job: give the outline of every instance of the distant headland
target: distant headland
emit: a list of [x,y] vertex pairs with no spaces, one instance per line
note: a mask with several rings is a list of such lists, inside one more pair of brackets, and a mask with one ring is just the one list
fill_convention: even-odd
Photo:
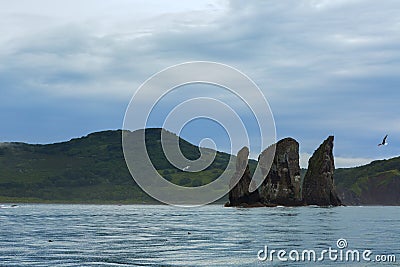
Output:
[[[121,143],[121,130],[112,130],[93,133],[86,136],[55,144],[37,145],[21,143],[1,143],[0,148],[0,203],[85,203],[108,204],[160,204],[147,195],[133,180],[125,164]],[[334,138],[328,138],[314,154],[310,160],[308,169],[299,169],[298,156],[299,145],[294,139],[286,138],[276,143],[276,155],[271,169],[260,188],[253,194],[249,194],[247,184],[258,162],[252,159],[247,160],[248,156],[245,149],[239,152],[240,164],[245,164],[245,171],[240,181],[230,195],[232,206],[249,205],[287,205],[291,206],[302,205],[338,205],[337,196],[343,205],[400,205],[400,157],[376,161],[364,166],[334,170],[334,162],[331,153]],[[158,171],[166,179],[176,184],[187,187],[202,186],[215,180],[225,169],[229,161],[230,155],[222,152],[217,152],[214,162],[205,170],[199,173],[192,173],[179,170],[170,164],[162,152],[160,141],[162,128],[146,129],[146,144],[150,158]],[[200,148],[180,138],[180,147],[186,158],[197,159],[200,155]],[[230,200],[227,194],[216,203],[222,204]],[[267,149],[259,158],[261,169]]]

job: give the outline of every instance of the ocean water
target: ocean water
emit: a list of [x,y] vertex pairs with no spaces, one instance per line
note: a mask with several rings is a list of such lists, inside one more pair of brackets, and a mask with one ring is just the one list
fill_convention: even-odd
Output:
[[[331,208],[303,207],[289,208],[285,207],[242,209],[236,208],[226,208],[216,205],[193,208],[181,208],[157,205],[60,205],[29,204],[16,207],[6,205],[0,206],[0,266],[306,266],[310,265],[329,266],[400,266],[400,207],[339,207]],[[327,255],[322,261],[302,261],[301,257],[296,260],[296,253],[292,252],[292,259],[288,259],[288,252],[293,251],[314,250],[319,258],[321,251],[330,247],[337,250],[338,259],[340,251],[345,254],[347,250],[371,251],[370,260],[350,261],[330,260]],[[257,255],[261,249],[260,259],[264,255],[265,245],[270,250],[286,250],[286,261],[281,261],[276,256],[260,262]],[[397,261],[384,263],[375,261],[376,256],[395,256]],[[338,249],[337,239],[345,239],[347,247]]]

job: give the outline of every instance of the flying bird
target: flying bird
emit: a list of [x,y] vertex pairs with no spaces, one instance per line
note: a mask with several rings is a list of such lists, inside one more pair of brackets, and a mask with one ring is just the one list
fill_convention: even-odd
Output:
[[185,171],[189,169],[190,167],[191,166],[187,166],[183,168],[183,171]]
[[387,145],[388,143],[387,144],[386,140],[388,136],[389,135],[385,135],[385,136],[382,141],[382,143],[378,144],[378,146]]

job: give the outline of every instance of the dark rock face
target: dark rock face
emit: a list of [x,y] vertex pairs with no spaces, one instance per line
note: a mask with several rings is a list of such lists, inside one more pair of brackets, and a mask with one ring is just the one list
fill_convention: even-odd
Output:
[[334,138],[333,136],[329,136],[313,154],[309,161],[307,173],[304,178],[302,193],[304,203],[308,205],[331,206],[337,206],[341,205],[341,201],[339,198],[335,188],[333,176],[334,170],[333,144]]
[[338,195],[339,195],[343,205],[351,205],[351,206],[355,205],[359,205],[364,204],[363,202],[362,204],[359,196],[357,196],[357,194],[350,190],[341,188],[339,186],[335,189],[337,189]]
[[[328,206],[338,206],[342,204],[335,187],[333,175],[334,171],[333,143],[334,137],[330,135],[314,153],[310,159],[308,169],[303,181],[301,179],[299,161],[299,143],[295,140],[291,138],[286,138],[264,150],[260,155],[258,159],[262,177],[266,177],[258,189],[251,193],[249,191],[249,187],[254,188],[249,170],[248,161],[249,151],[247,147],[242,148],[239,152],[237,158],[235,174],[231,181],[231,190],[229,193],[229,202],[228,206],[274,206],[278,205],[289,206],[309,205]],[[268,169],[268,160],[273,156],[273,161],[270,169]]]
[[270,149],[271,151],[272,147],[268,148],[261,153],[259,157],[259,162],[261,169],[262,175],[266,177],[259,189],[259,193],[262,203],[269,205],[277,205],[294,206],[302,204],[301,185],[299,158],[299,143],[295,140],[291,138],[286,138],[277,142],[274,159],[269,173],[263,166],[267,158],[271,156]]
[[243,147],[238,153],[237,156],[236,167],[236,171],[234,175],[231,180],[230,190],[229,195],[229,204],[226,206],[251,206],[259,204],[259,198],[258,189],[250,193],[249,188],[252,178],[250,174],[248,163],[249,150],[247,147]]
[[397,176],[391,176],[393,171],[387,171],[375,175],[371,175],[363,180],[361,184],[358,185],[360,190],[358,195],[353,191],[348,188],[341,187],[337,186],[337,191],[339,194],[344,205],[390,205],[400,206],[400,177],[396,175]]

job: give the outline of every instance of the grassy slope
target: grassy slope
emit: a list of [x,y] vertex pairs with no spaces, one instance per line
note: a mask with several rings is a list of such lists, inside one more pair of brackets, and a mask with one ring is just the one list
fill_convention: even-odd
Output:
[[[34,202],[103,203],[156,203],[136,185],[127,168],[123,157],[121,145],[121,131],[104,131],[66,142],[46,145],[34,145],[19,143],[0,144],[0,202]],[[335,181],[338,191],[352,197],[353,204],[377,204],[390,202],[396,205],[400,194],[400,157],[387,160],[375,161],[370,164],[355,168],[339,169],[335,170]],[[164,177],[174,183],[185,186],[199,186],[210,182],[219,176],[226,166],[230,155],[218,152],[216,158],[211,166],[201,173],[188,173],[178,170],[169,164],[163,155],[160,143],[160,129],[147,129],[147,145],[150,156],[155,166]],[[200,155],[197,147],[181,139],[180,144],[183,154],[190,159],[196,159]],[[250,161],[250,169],[255,169],[256,161]]]
[[348,199],[349,204],[375,204],[396,205],[400,205],[400,157],[396,157],[388,160],[381,160],[372,162],[367,165],[353,168],[339,169],[335,170],[335,182],[339,192],[352,197]]
[[[0,202],[36,202],[101,203],[156,203],[153,199],[149,197],[136,185],[129,172],[124,161],[121,144],[121,131],[104,131],[66,142],[46,145],[34,145],[18,143],[3,144],[0,148]],[[218,152],[216,158],[211,166],[201,173],[189,173],[183,172],[171,166],[165,158],[160,145],[160,129],[148,129],[146,133],[146,142],[150,157],[159,172],[167,179],[176,184],[184,186],[199,186],[210,182],[218,177],[225,168],[229,159],[229,154]],[[187,158],[194,159],[198,158],[200,154],[197,147],[181,139],[180,146],[183,153]],[[254,168],[256,162],[252,161],[250,166]]]

